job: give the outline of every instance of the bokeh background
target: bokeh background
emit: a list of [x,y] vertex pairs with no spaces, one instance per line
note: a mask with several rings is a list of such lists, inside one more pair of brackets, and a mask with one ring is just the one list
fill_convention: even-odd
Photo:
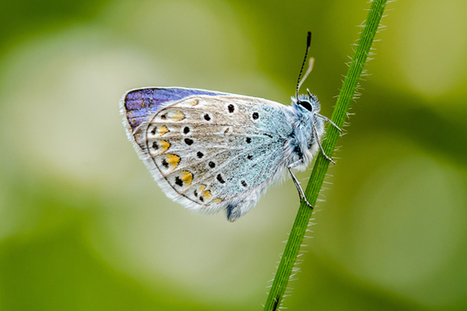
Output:
[[[316,58],[314,70],[305,84],[321,99],[323,115],[330,116],[357,37],[370,5],[364,1],[329,0],[325,1],[169,0],[78,0],[0,1],[0,310],[260,310],[298,207],[298,196],[291,180],[271,189],[255,208],[235,223],[228,223],[223,215],[196,215],[167,199],[148,173],[127,140],[119,113],[119,99],[128,89],[146,86],[179,86],[209,89],[261,97],[289,104],[303,55],[307,30],[313,31],[312,54]],[[338,142],[337,165],[331,168],[302,257],[284,305],[290,310],[467,310],[467,122],[467,1],[408,0],[390,3],[382,22],[387,28],[378,34],[374,59],[367,64],[368,75],[362,80],[361,97],[355,102],[347,132]],[[305,184],[311,170],[297,175]]]

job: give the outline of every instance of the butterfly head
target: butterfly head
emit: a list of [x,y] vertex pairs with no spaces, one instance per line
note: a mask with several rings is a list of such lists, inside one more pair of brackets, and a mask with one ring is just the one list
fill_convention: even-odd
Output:
[[302,155],[304,155],[305,159],[304,164],[308,163],[312,156],[317,150],[318,147],[317,142],[324,133],[324,121],[319,113],[320,109],[320,104],[316,95],[309,93],[306,95],[299,95],[297,98],[292,96],[292,109],[295,115],[294,129],[296,141]]
[[297,99],[293,98],[292,97],[293,103],[293,105],[297,107],[294,108],[301,111],[304,113],[308,113],[317,114],[320,110],[320,104],[318,99],[316,95],[309,93],[307,94],[309,95],[299,95]]
[[315,125],[317,128],[321,128],[321,124],[324,124],[322,119],[321,119],[319,114],[320,108],[320,104],[318,99],[316,95],[310,93],[307,95],[299,95],[298,98],[292,97],[292,108],[296,115],[298,121],[307,127]]

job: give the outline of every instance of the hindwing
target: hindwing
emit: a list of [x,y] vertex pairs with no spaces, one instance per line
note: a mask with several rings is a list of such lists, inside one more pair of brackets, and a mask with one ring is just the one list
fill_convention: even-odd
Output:
[[204,93],[200,90],[191,90],[192,94],[179,99],[173,99],[159,103],[157,109],[147,108],[148,114],[143,122],[133,113],[129,121],[127,129],[139,154],[155,178],[168,196],[194,210],[211,212],[219,210],[233,204],[241,204],[248,200],[250,206],[255,204],[266,187],[283,170],[285,145],[288,137],[292,131],[287,115],[289,111],[287,107],[277,103],[258,98],[220,93]]

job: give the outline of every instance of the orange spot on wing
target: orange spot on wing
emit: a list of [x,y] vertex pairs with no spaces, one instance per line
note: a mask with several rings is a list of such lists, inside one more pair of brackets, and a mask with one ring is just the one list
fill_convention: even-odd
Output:
[[191,183],[193,178],[193,174],[191,172],[187,171],[182,171],[181,174],[181,179],[188,187]]
[[169,132],[168,128],[164,125],[161,125],[163,126],[157,128],[157,134],[156,134],[157,136],[161,136]]
[[177,122],[182,120],[185,119],[185,114],[180,110],[169,111],[168,118],[172,121]]
[[171,168],[176,168],[178,165],[180,161],[180,157],[176,155],[172,154],[167,154],[166,156],[167,162],[173,167]]
[[161,152],[164,152],[171,146],[169,142],[164,140],[161,140],[159,143],[160,149],[162,149]]
[[209,201],[211,199],[212,195],[211,196],[211,191],[207,190],[203,192],[202,197],[203,197],[205,201]]

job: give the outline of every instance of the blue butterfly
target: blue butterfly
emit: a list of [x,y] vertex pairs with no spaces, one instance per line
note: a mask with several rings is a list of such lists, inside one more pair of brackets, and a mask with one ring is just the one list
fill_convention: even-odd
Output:
[[[329,122],[340,130],[337,126],[327,118],[319,114],[320,105],[317,97],[308,91],[308,95],[298,95],[299,88],[311,70],[312,60],[309,69],[301,82],[297,84],[296,93],[291,106],[286,106],[266,99],[207,90],[172,87],[153,87],[131,90],[125,94],[121,102],[124,125],[129,139],[133,144],[136,151],[167,196],[196,212],[217,212],[225,209],[229,221],[233,222],[250,210],[258,201],[272,183],[289,171],[298,191],[300,198],[310,206],[292,169],[304,170],[319,149],[331,161],[323,152],[320,141],[324,133],[324,121]],[[308,33],[306,54],[299,76],[299,81],[311,42],[311,33]]]

